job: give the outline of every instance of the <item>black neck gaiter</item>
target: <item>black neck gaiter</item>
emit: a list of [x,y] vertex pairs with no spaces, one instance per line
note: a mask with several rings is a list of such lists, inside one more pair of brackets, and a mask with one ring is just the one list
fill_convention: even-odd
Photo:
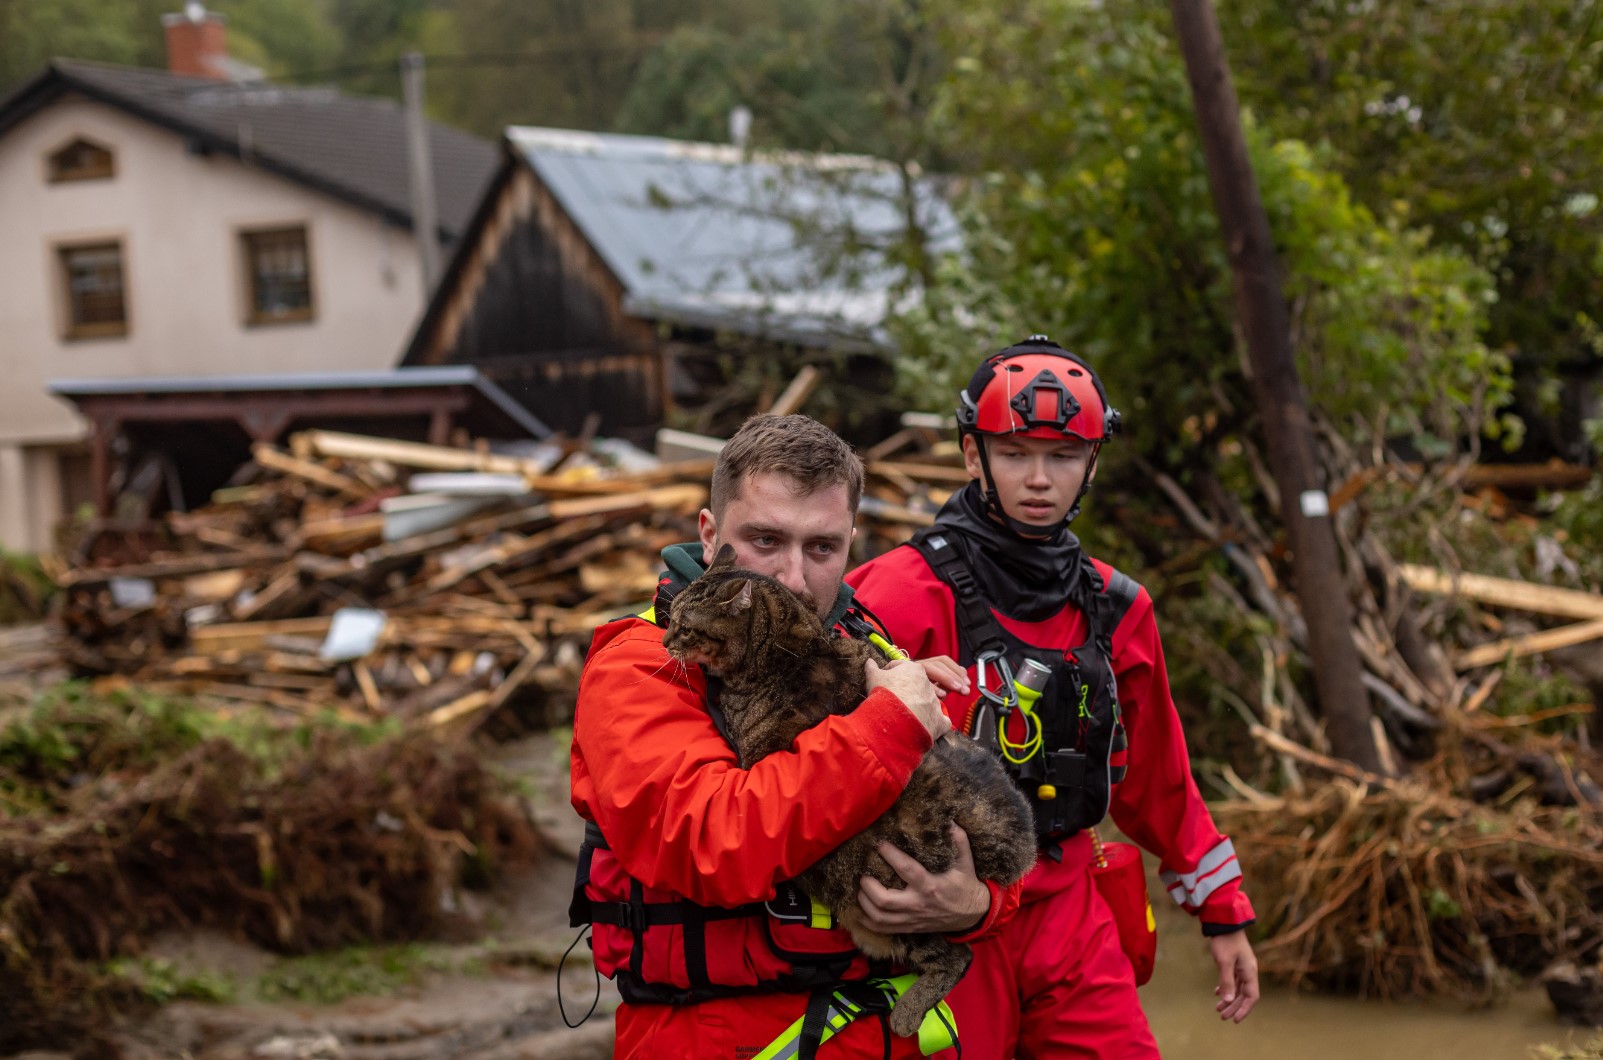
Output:
[[971,482],[948,500],[937,516],[935,529],[953,535],[988,603],[1003,615],[1023,621],[1038,621],[1058,612],[1075,593],[1077,580],[1082,576],[1081,547],[1077,537],[1064,526],[1045,539],[1021,537],[988,516],[983,493],[977,482]]

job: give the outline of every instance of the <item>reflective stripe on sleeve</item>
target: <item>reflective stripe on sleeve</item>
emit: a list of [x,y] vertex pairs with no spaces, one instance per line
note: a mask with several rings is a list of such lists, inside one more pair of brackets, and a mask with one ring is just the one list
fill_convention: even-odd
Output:
[[1195,911],[1222,885],[1242,876],[1233,845],[1229,838],[1224,838],[1200,860],[1196,869],[1189,873],[1160,872],[1160,876],[1170,894],[1178,904],[1189,911]]

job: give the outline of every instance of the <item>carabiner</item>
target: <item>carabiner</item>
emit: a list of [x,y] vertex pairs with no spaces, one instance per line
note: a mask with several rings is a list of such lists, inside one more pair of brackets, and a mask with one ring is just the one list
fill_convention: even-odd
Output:
[[[1006,717],[1018,704],[1018,697],[1010,664],[1001,650],[980,654],[976,659],[976,685],[979,695],[995,706],[999,717]],[[987,664],[994,665],[1001,679],[1001,694],[987,687]]]

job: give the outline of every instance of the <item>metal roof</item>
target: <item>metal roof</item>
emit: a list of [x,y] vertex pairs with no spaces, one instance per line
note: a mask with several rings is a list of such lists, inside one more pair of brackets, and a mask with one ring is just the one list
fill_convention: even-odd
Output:
[[[884,322],[895,305],[907,297],[904,272],[886,257],[906,230],[902,173],[891,164],[858,155],[747,152],[734,146],[692,143],[658,138],[512,126],[505,132],[508,143],[525,159],[626,288],[625,311],[634,316],[728,329],[806,344],[884,346]],[[931,180],[914,182],[914,215],[936,251],[959,246],[957,220]]]
[[472,389],[533,438],[544,439],[552,434],[547,426],[471,365],[404,367],[386,370],[303,373],[51,380],[45,387],[51,394],[72,400],[83,397],[201,393],[246,393],[381,389],[462,386]]

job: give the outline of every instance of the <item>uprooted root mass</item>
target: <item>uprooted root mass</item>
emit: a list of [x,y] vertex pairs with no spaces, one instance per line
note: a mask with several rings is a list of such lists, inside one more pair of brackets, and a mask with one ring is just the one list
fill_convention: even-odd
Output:
[[101,967],[109,958],[137,952],[142,940],[165,928],[201,924],[228,931],[280,952],[294,952],[427,935],[448,889],[535,854],[533,829],[467,749],[436,746],[426,735],[406,734],[366,745],[351,732],[311,726],[289,735],[273,756],[246,752],[226,738],[205,738],[147,765],[91,745],[73,749],[75,761],[102,764],[104,772],[74,777],[71,790],[42,788],[33,756],[60,736],[112,740],[122,726],[103,724],[79,727],[39,725],[0,736],[0,1012],[0,1052],[71,1039],[129,999]]

